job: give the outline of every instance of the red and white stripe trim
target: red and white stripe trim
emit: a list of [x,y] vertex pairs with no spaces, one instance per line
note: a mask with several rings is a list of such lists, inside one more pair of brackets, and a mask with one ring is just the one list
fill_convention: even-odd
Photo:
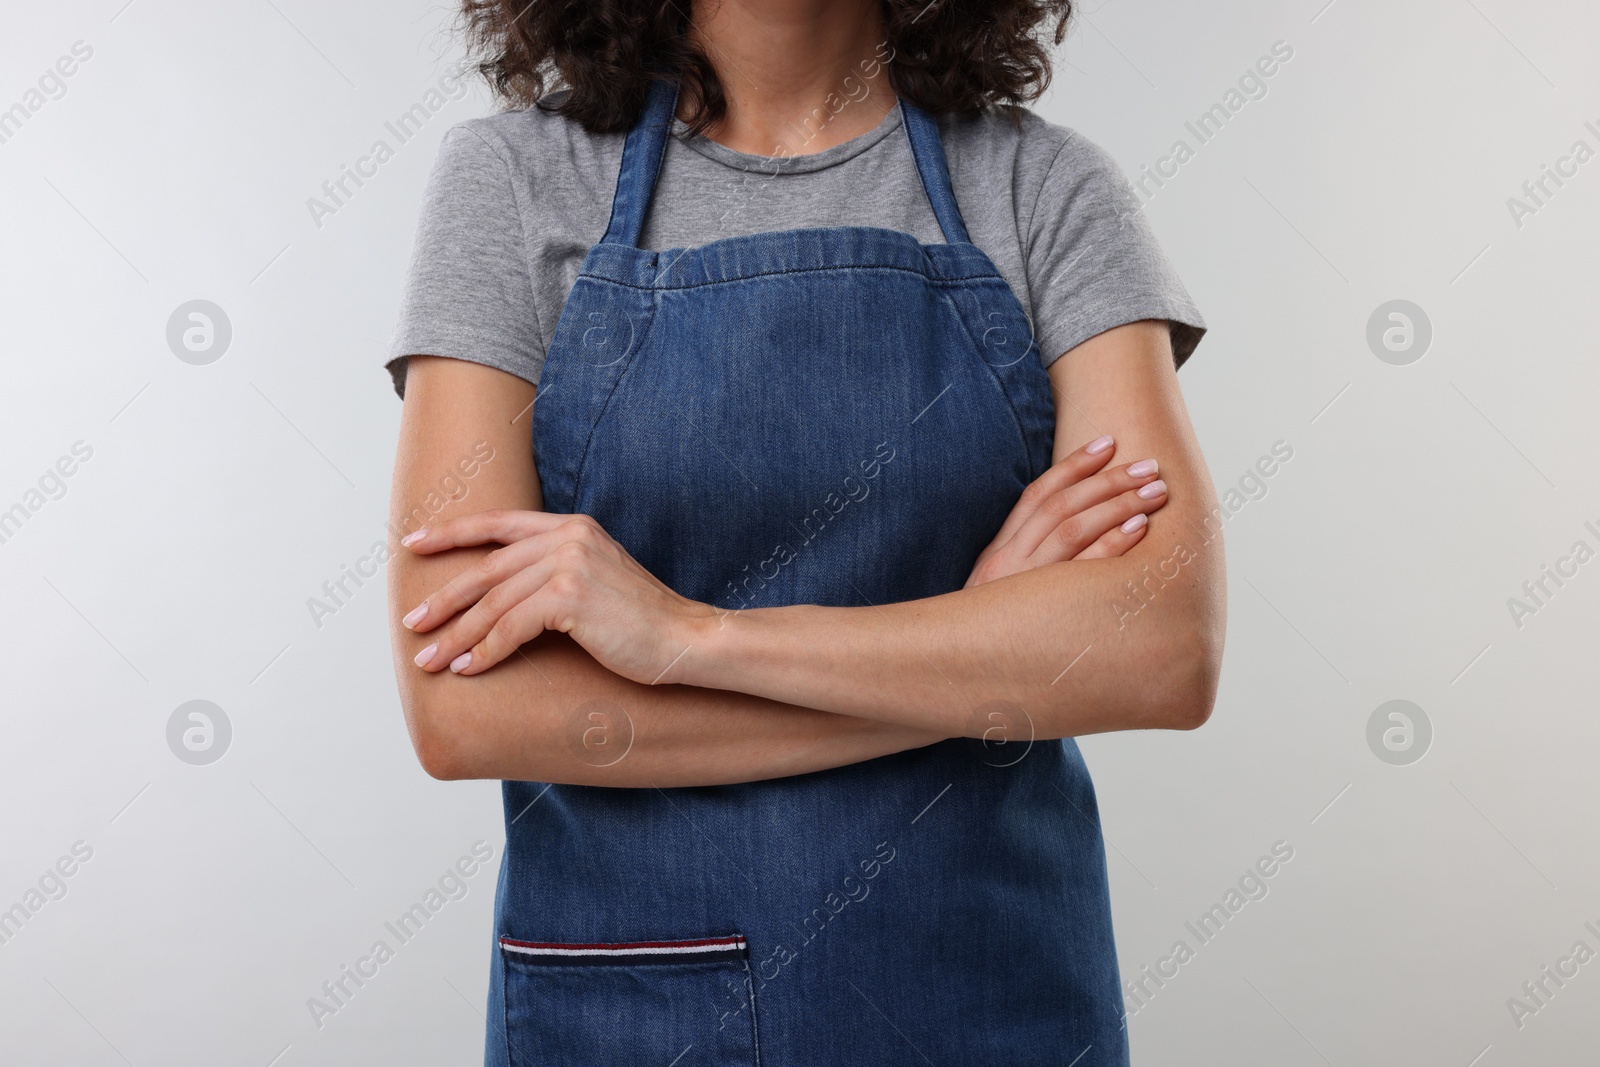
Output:
[[687,940],[616,943],[554,943],[525,941],[502,936],[499,941],[503,950],[516,958],[533,963],[556,963],[623,964],[709,962],[744,959],[747,955],[747,943],[741,934],[724,937]]

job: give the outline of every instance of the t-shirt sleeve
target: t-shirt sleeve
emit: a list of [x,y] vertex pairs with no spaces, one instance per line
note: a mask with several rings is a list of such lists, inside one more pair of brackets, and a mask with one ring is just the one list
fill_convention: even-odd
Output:
[[467,360],[499,368],[536,384],[543,363],[544,348],[528,267],[523,228],[508,165],[491,142],[464,123],[445,133],[427,183],[397,323],[386,362],[396,393],[403,397],[407,356],[434,355]]
[[1207,329],[1204,321],[1159,245],[1138,198],[1118,164],[1106,151],[1072,131],[1048,167],[1025,232],[1030,296],[1034,310],[1036,339],[1046,366],[1081,342],[1116,326],[1144,319],[1168,320],[1176,366],[1183,365]]

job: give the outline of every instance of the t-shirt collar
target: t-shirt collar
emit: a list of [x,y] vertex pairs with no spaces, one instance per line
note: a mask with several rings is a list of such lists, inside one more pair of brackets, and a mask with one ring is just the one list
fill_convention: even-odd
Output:
[[767,173],[801,173],[821,170],[844,162],[869,149],[902,125],[902,112],[897,104],[892,107],[876,127],[851,139],[817,152],[805,153],[803,143],[797,147],[794,154],[786,156],[769,156],[736,151],[701,134],[686,138],[687,125],[679,119],[673,119],[673,136],[683,144],[704,156],[734,169]]

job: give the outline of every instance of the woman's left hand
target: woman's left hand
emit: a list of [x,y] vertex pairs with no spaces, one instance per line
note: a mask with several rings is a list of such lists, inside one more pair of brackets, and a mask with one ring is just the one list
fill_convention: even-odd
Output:
[[469,676],[488,669],[546,630],[566,632],[608,670],[638,683],[657,684],[689,647],[688,633],[698,621],[716,617],[714,608],[682,597],[648,572],[590,516],[514,510],[492,510],[455,518],[408,536],[401,544],[422,555],[459,547],[496,543],[501,545],[426,599],[402,620],[413,631],[426,632],[449,622],[415,661],[432,673],[445,668]]

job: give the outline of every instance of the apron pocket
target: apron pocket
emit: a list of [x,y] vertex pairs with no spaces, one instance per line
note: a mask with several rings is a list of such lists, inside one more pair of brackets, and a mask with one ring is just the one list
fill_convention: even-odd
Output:
[[690,1067],[754,1067],[757,1063],[753,994],[746,943],[741,934],[724,937],[625,943],[549,943],[499,937],[504,984],[505,1028],[511,1064],[520,1067],[630,1067],[650,1063]]

